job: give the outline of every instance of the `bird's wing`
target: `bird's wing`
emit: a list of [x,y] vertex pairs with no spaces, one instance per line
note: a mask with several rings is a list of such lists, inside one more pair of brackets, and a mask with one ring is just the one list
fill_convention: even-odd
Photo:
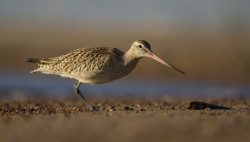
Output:
[[86,72],[102,70],[106,67],[111,65],[112,64],[113,64],[119,60],[123,54],[123,52],[115,48],[99,47],[88,47],[86,48],[82,48],[74,50],[71,52],[61,56],[49,59],[54,63],[58,70],[69,73],[75,71],[82,72]]

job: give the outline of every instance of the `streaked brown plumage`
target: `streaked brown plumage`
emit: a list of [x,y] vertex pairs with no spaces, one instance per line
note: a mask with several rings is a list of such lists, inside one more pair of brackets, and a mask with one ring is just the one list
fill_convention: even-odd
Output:
[[37,63],[40,67],[30,73],[40,72],[46,74],[53,74],[78,80],[78,81],[75,85],[75,89],[76,93],[80,95],[84,99],[84,103],[89,107],[89,109],[93,110],[93,107],[88,103],[79,90],[79,87],[81,83],[95,84],[99,84],[109,82],[127,75],[134,69],[139,60],[143,57],[149,57],[156,60],[169,67],[183,74],[183,72],[170,64],[165,62],[158,57],[151,51],[151,47],[149,43],[144,40],[136,40],[132,45],[130,49],[125,53],[116,48],[104,47],[87,47],[74,50],[64,55],[58,57],[50,58],[43,58],[39,59],[33,58],[29,58],[27,62],[32,62]]

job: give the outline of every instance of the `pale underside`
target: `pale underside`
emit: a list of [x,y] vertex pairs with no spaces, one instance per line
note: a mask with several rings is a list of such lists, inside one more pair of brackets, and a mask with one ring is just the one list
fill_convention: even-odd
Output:
[[127,75],[133,70],[136,65],[138,61],[137,59],[126,62],[124,60],[124,53],[116,48],[100,47],[88,47],[84,48],[77,49],[67,54],[57,57],[44,59],[40,59],[38,64],[39,68],[31,72],[41,72],[45,74],[52,74],[75,79],[81,82],[91,84],[99,84],[109,82]]

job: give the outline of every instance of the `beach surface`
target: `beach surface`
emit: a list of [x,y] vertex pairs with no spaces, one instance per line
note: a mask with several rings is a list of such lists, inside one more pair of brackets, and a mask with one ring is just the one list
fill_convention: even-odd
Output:
[[[161,142],[169,141],[173,142],[178,141],[192,142],[197,141],[210,142],[221,141],[225,141],[229,142],[234,141],[250,141],[250,98],[205,98],[201,99],[195,98],[178,98],[163,96],[164,97],[152,98],[131,97],[127,98],[112,97],[104,98],[91,98],[90,102],[100,110],[93,112],[86,110],[80,99],[76,98],[63,98],[59,99],[47,98],[36,98],[20,100],[5,98],[0,99],[0,137],[3,142],[17,141],[21,142],[36,141],[51,141],[55,142],[60,141],[66,142],[71,141],[89,141],[94,142],[99,141],[118,142],[123,142],[127,141],[134,142],[144,141],[142,142],[154,141]],[[190,107],[190,102],[197,101],[225,107],[230,109],[218,108],[198,108]]]

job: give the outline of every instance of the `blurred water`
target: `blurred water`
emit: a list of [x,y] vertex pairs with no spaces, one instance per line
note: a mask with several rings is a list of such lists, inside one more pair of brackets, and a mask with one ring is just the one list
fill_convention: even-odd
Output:
[[[113,82],[99,85],[92,85],[82,84],[81,87],[82,92],[88,96],[98,95],[103,96],[107,95],[110,96],[172,96],[201,97],[250,97],[250,90],[249,86],[240,84],[219,84],[202,82],[194,81],[184,81],[162,80],[155,80],[139,79],[127,77]],[[0,96],[23,96],[27,95],[31,96],[35,96],[39,95],[44,96],[69,96],[74,94],[73,89],[73,84],[75,81],[71,79],[67,79],[51,75],[36,74],[7,72],[0,72]]]

